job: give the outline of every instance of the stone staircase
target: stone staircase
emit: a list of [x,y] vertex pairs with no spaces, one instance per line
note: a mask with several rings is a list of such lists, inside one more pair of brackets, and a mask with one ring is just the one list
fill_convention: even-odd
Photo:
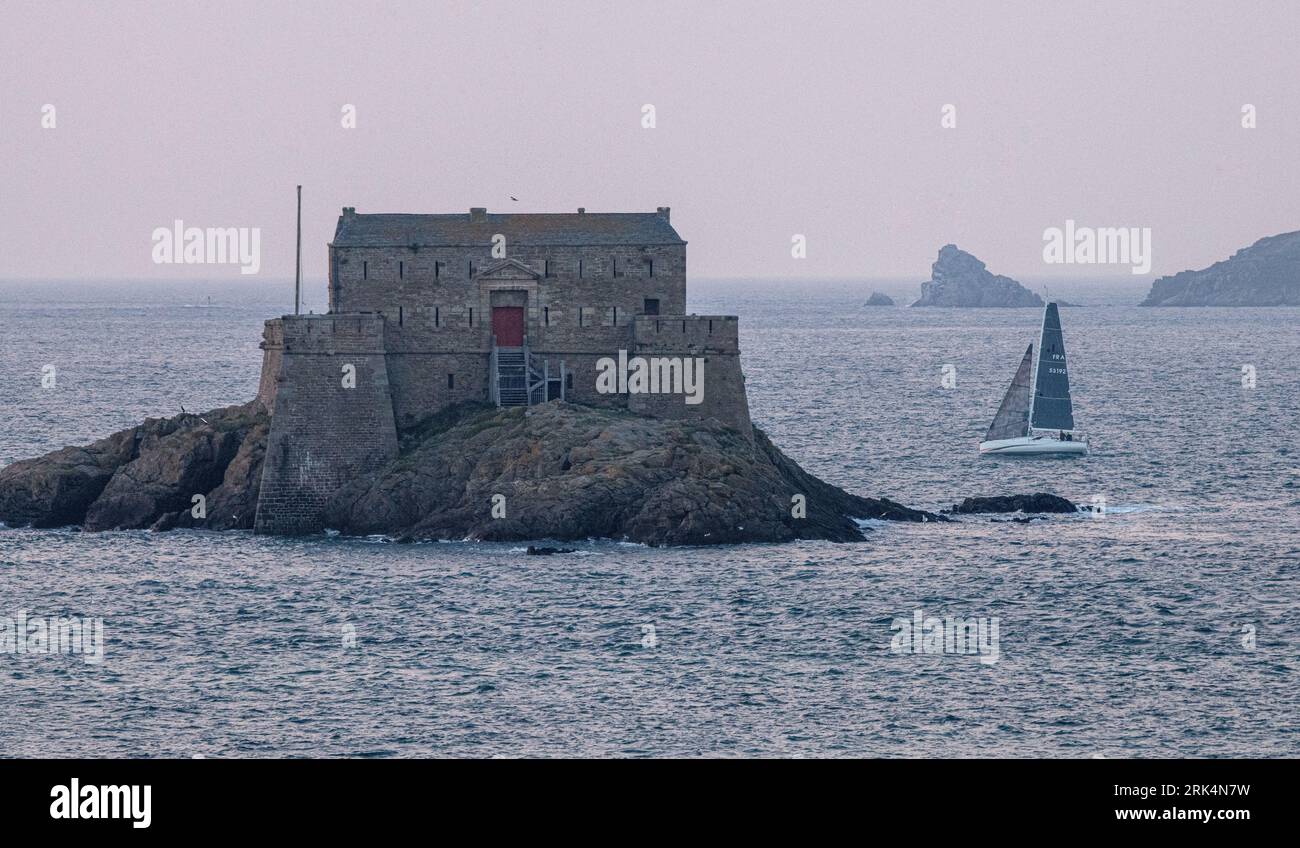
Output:
[[528,378],[527,357],[524,347],[512,348],[501,347],[496,350],[496,381],[498,405],[503,407],[528,406]]

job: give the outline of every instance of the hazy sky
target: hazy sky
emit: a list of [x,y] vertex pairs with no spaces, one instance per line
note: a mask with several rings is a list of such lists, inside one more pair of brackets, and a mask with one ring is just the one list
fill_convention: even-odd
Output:
[[[327,244],[342,205],[364,212],[535,211],[649,211],[667,204],[688,249],[691,276],[926,277],[940,245],[953,241],[1009,276],[1129,274],[1128,267],[1046,266],[1042,258],[1044,228],[1063,225],[1151,227],[1155,275],[1208,264],[1263,236],[1300,228],[1300,4],[1247,2],[767,3],[330,3],[3,3],[0,25],[0,278],[240,278],[237,267],[155,265],[150,233],[180,218],[188,225],[261,227],[261,277],[272,280],[293,274],[294,185],[304,184],[304,263],[308,279],[323,279]],[[807,259],[791,258],[793,234],[807,235]],[[1242,104],[1255,105],[1258,127],[1242,129]],[[939,126],[944,103],[956,106],[956,129]],[[343,104],[356,106],[357,128],[341,127]],[[642,128],[642,105],[655,105],[656,128]],[[41,128],[43,105],[55,106],[56,128]]]

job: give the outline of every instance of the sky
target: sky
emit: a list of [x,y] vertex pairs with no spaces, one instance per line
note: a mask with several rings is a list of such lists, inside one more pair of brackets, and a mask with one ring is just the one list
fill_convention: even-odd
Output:
[[[1044,230],[1062,226],[1151,228],[1152,276],[1203,267],[1266,235],[1300,229],[1300,4],[1281,2],[1113,2],[565,3],[193,2],[100,4],[6,0],[0,14],[0,280],[244,279],[238,266],[156,264],[153,232],[180,219],[186,226],[260,228],[260,278],[279,281],[294,275],[295,185],[304,185],[303,275],[324,279],[329,241],[341,206],[364,212],[557,211],[650,211],[666,205],[687,247],[691,277],[926,279],[940,246],[952,242],[982,258],[993,272],[1026,278],[1081,275],[1080,266],[1044,264]],[[1087,267],[1096,276],[1132,276],[1129,264]],[[805,236],[806,257],[791,255],[794,236]],[[1255,127],[1242,127],[1244,105],[1254,106]],[[355,107],[355,127],[343,126],[346,105]]]

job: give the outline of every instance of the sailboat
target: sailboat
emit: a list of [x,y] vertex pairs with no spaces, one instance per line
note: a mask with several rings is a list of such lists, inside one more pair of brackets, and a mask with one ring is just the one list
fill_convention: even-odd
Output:
[[1036,368],[1034,364],[1034,345],[1030,343],[990,427],[979,447],[979,455],[1087,455],[1088,440],[1075,434],[1065,349],[1057,304],[1049,301],[1045,309]]

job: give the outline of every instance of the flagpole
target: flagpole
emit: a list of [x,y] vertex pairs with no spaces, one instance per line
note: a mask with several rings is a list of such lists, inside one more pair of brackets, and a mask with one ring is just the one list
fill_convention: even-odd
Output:
[[294,315],[300,314],[301,296],[301,199],[302,185],[297,185],[297,237],[295,283],[295,306]]

